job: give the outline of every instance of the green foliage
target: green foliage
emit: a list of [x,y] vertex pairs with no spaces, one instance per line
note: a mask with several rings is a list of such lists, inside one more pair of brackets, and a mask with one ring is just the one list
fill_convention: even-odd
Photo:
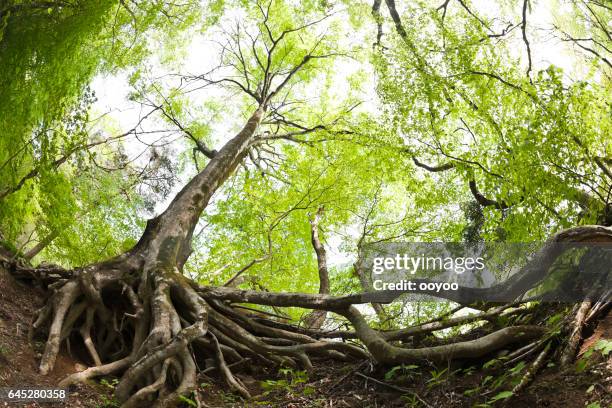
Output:
[[384,376],[385,380],[391,380],[395,378],[399,378],[406,377],[411,375],[411,371],[419,368],[419,365],[399,365],[401,366],[396,366],[386,372]]
[[612,352],[612,341],[605,339],[601,339],[589,348],[587,350],[582,356],[581,358],[577,360],[575,366],[578,373],[584,372],[588,367],[590,363],[594,353],[598,352],[601,356],[606,357]]
[[[489,361],[482,365],[483,369],[492,370],[492,374],[485,375],[478,386],[464,391],[464,395],[470,397],[476,397],[489,394],[501,388],[514,387],[521,381],[526,364],[523,360],[508,369],[502,366],[503,361],[507,358],[501,357]],[[495,395],[484,402],[474,406],[485,408],[493,406],[497,402],[505,400],[513,396],[511,391],[505,390],[499,392]]]
[[[260,383],[262,387],[265,391],[263,395],[267,395],[273,392],[283,391],[282,392],[294,393],[297,388],[308,381],[308,376],[306,372],[292,369],[290,368],[281,368],[278,373],[281,378],[277,380],[266,380]],[[301,393],[304,395],[311,395],[315,390],[311,387],[305,386],[307,387],[301,387]]]
[[489,400],[489,403],[492,403],[496,401],[501,400],[507,399],[513,396],[514,395],[513,392],[509,391],[503,391],[497,394]]
[[101,397],[100,395],[100,403],[97,403],[95,407],[98,408],[116,408],[120,407],[120,403],[113,398],[110,398],[106,396],[102,395]]
[[449,376],[453,374],[449,373],[448,372],[448,368],[444,368],[446,369],[434,370],[430,370],[431,378],[427,380],[427,387],[430,388],[436,387],[442,384],[447,381]]
[[184,403],[188,406],[193,407],[197,407],[198,405],[195,400],[192,399],[183,395],[180,395],[179,398],[180,401]]
[[[142,228],[141,216],[137,213],[144,204],[142,199],[131,191],[131,186],[138,182],[128,170],[111,172],[99,166],[108,164],[95,155],[112,156],[114,161],[121,159],[122,153],[115,144],[112,152],[104,145],[91,150],[88,145],[99,144],[104,136],[93,129],[90,116],[91,107],[96,99],[89,86],[94,75],[126,69],[142,62],[150,53],[155,35],[162,35],[168,40],[176,37],[200,15],[195,1],[172,6],[163,2],[145,2],[132,10],[127,4],[116,0],[88,1],[74,0],[52,3],[46,8],[37,2],[10,0],[0,7],[0,64],[3,74],[0,81],[0,230],[3,240],[13,243],[17,250],[22,252],[51,236],[50,243],[43,252],[44,259],[67,265],[80,265],[110,257],[132,245]],[[183,16],[172,24],[172,15],[179,12]],[[116,200],[121,194],[126,200]]]
[[[598,81],[596,74],[568,84],[560,68],[551,66],[536,73],[530,81],[526,79],[522,65],[516,63],[507,44],[488,38],[483,25],[464,23],[473,18],[462,11],[454,12],[441,22],[439,13],[417,2],[407,7],[406,15],[416,16],[406,27],[406,38],[395,37],[390,50],[375,61],[382,76],[379,92],[387,113],[384,119],[400,129],[401,140],[392,141],[394,145],[400,144],[421,161],[429,164],[454,163],[455,170],[433,175],[441,182],[467,192],[468,180],[474,180],[484,195],[513,206],[500,216],[499,210],[484,208],[483,217],[471,214],[472,225],[465,230],[466,238],[474,240],[476,226],[480,235],[486,239],[522,240],[541,239],[556,229],[582,223],[594,223],[605,202],[601,200],[609,180],[593,160],[594,151],[606,156],[605,142],[611,123],[606,95],[609,91],[609,81]],[[571,169],[588,167],[595,176],[588,182]],[[584,198],[584,182],[597,191],[592,200]]]
[[601,338],[594,346],[594,350],[598,351],[605,357],[609,355],[612,351],[612,340],[602,339]]
[[111,380],[110,381],[104,378],[100,380],[100,384],[104,386],[113,390],[118,385],[119,381],[119,380],[115,378]]
[[[115,408],[120,407],[120,403],[112,397],[109,397],[105,395],[100,395],[100,403],[96,404],[96,408]],[[105,378],[100,379],[100,384],[109,392],[113,393],[115,389],[119,382],[119,380],[115,378],[109,380]]]
[[486,401],[487,402],[476,404],[475,407],[482,408],[489,408],[493,407],[496,403],[497,402],[502,402],[510,398],[514,395],[514,393],[510,391],[502,391]]

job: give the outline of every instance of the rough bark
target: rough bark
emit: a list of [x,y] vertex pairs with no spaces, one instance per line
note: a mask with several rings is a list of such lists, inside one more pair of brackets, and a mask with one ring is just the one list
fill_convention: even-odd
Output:
[[586,301],[576,305],[576,311],[574,315],[574,319],[571,325],[571,331],[564,349],[561,356],[561,364],[565,366],[571,364],[574,360],[578,346],[582,337],[582,331],[585,319],[592,305],[592,301]]
[[[329,275],[327,265],[327,260],[326,251],[319,237],[319,223],[325,209],[321,206],[314,217],[310,220],[311,228],[311,242],[316,254],[319,280],[319,294],[329,294],[330,290]],[[323,324],[327,316],[327,311],[323,310],[314,310],[304,318],[304,326],[312,328],[320,328]]]

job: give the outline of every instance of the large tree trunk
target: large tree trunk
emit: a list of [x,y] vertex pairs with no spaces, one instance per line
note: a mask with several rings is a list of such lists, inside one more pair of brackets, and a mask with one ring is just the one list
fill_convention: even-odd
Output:
[[201,214],[209,202],[212,196],[247,155],[249,143],[253,137],[265,112],[265,106],[259,106],[249,119],[243,129],[218,152],[214,155],[205,168],[186,185],[177,195],[166,210],[157,217],[149,221],[142,237],[136,246],[127,255],[131,257],[139,257],[143,260],[145,269],[157,268],[156,264],[172,268],[182,268],[191,251],[191,241],[194,229]]
[[[125,371],[115,393],[118,399],[126,406],[135,406],[156,395],[158,406],[166,406],[196,386],[196,364],[187,346],[196,339],[218,356],[215,332],[209,329],[209,319],[227,328],[225,318],[213,311],[182,275],[182,268],[191,252],[191,242],[194,229],[202,212],[215,192],[231,174],[247,153],[248,146],[262,119],[266,107],[260,105],[249,119],[243,129],[212,158],[206,167],[185,186],[162,214],[149,221],[139,242],[129,251],[111,260],[71,271],[70,278],[58,280],[50,286],[53,294],[47,306],[41,310],[33,326],[34,331],[49,323],[48,338],[40,365],[40,372],[45,374],[52,370],[63,339],[73,336],[72,327],[79,327],[78,331],[90,356],[92,367],[63,380],[64,385],[92,377]],[[229,382],[244,395],[248,396],[246,389],[233,379]],[[116,301],[120,297],[126,301]],[[219,336],[224,330],[219,328]]]

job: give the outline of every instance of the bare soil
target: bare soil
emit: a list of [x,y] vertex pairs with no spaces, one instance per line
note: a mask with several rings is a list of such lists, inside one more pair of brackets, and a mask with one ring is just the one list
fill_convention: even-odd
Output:
[[[38,341],[28,342],[28,329],[34,312],[41,307],[45,297],[41,291],[16,281],[5,271],[0,268],[0,387],[11,388],[35,387],[48,388],[56,387],[58,382],[64,377],[83,367],[64,350],[58,357],[54,370],[47,376],[40,375],[38,371],[38,363],[44,343]],[[31,408],[38,407],[104,407],[104,402],[110,391],[99,385],[85,386],[81,385],[70,390],[66,401],[59,403],[9,403],[5,401],[0,401],[0,406],[25,407]]]

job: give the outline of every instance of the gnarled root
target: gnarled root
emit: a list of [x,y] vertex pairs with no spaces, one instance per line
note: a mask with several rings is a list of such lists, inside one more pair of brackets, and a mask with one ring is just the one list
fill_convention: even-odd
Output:
[[172,406],[180,396],[192,392],[197,384],[198,362],[214,361],[214,367],[230,387],[245,398],[251,398],[248,389],[231,371],[227,361],[233,362],[256,359],[263,363],[308,368],[312,367],[309,355],[348,360],[355,357],[368,358],[369,354],[359,347],[339,342],[325,342],[294,332],[268,327],[255,321],[222,301],[205,298],[193,288],[193,283],[174,271],[155,270],[147,273],[143,272],[134,279],[134,273],[88,269],[57,285],[47,307],[41,309],[32,326],[32,333],[48,328],[47,344],[40,365],[40,371],[45,374],[51,371],[63,340],[78,336],[91,366],[64,379],[59,385],[64,387],[100,376],[117,375],[120,379],[115,391],[115,398],[125,407],[137,407],[155,402],[156,406]]
[[[508,307],[500,307],[475,317],[450,319],[450,323],[430,323],[404,331],[382,332],[370,328],[356,308],[345,303],[345,298],[334,298],[327,295],[252,293],[226,288],[219,290],[202,288],[175,271],[121,272],[101,268],[87,270],[85,278],[78,274],[56,286],[49,305],[41,310],[32,327],[35,332],[48,326],[48,338],[40,368],[43,373],[51,371],[63,340],[74,338],[81,341],[85,358],[89,360],[90,367],[67,377],[59,384],[64,387],[100,376],[114,375],[120,378],[114,395],[123,407],[156,406],[173,406],[180,397],[196,390],[198,370],[216,371],[230,388],[245,398],[250,398],[251,392],[232,372],[232,367],[248,360],[267,365],[280,365],[311,369],[313,358],[331,358],[343,361],[371,359],[384,364],[393,364],[411,361],[443,362],[450,359],[480,357],[512,343],[531,340],[542,336],[544,329],[538,326],[519,326],[504,328],[474,340],[419,349],[405,349],[392,344],[395,339],[404,338],[414,333],[424,333],[479,320],[486,320],[502,312],[506,313]],[[339,333],[338,338],[356,338],[365,348],[354,343],[332,340],[322,340],[315,328],[308,330],[251,315],[229,304],[244,297],[255,303],[277,306],[298,306],[334,312],[345,317],[355,328],[354,332]]]
[[571,326],[571,331],[564,349],[561,355],[560,363],[564,366],[571,364],[574,360],[578,346],[582,338],[582,331],[584,323],[588,313],[591,308],[592,304],[590,301],[586,301],[577,305],[574,319]]

